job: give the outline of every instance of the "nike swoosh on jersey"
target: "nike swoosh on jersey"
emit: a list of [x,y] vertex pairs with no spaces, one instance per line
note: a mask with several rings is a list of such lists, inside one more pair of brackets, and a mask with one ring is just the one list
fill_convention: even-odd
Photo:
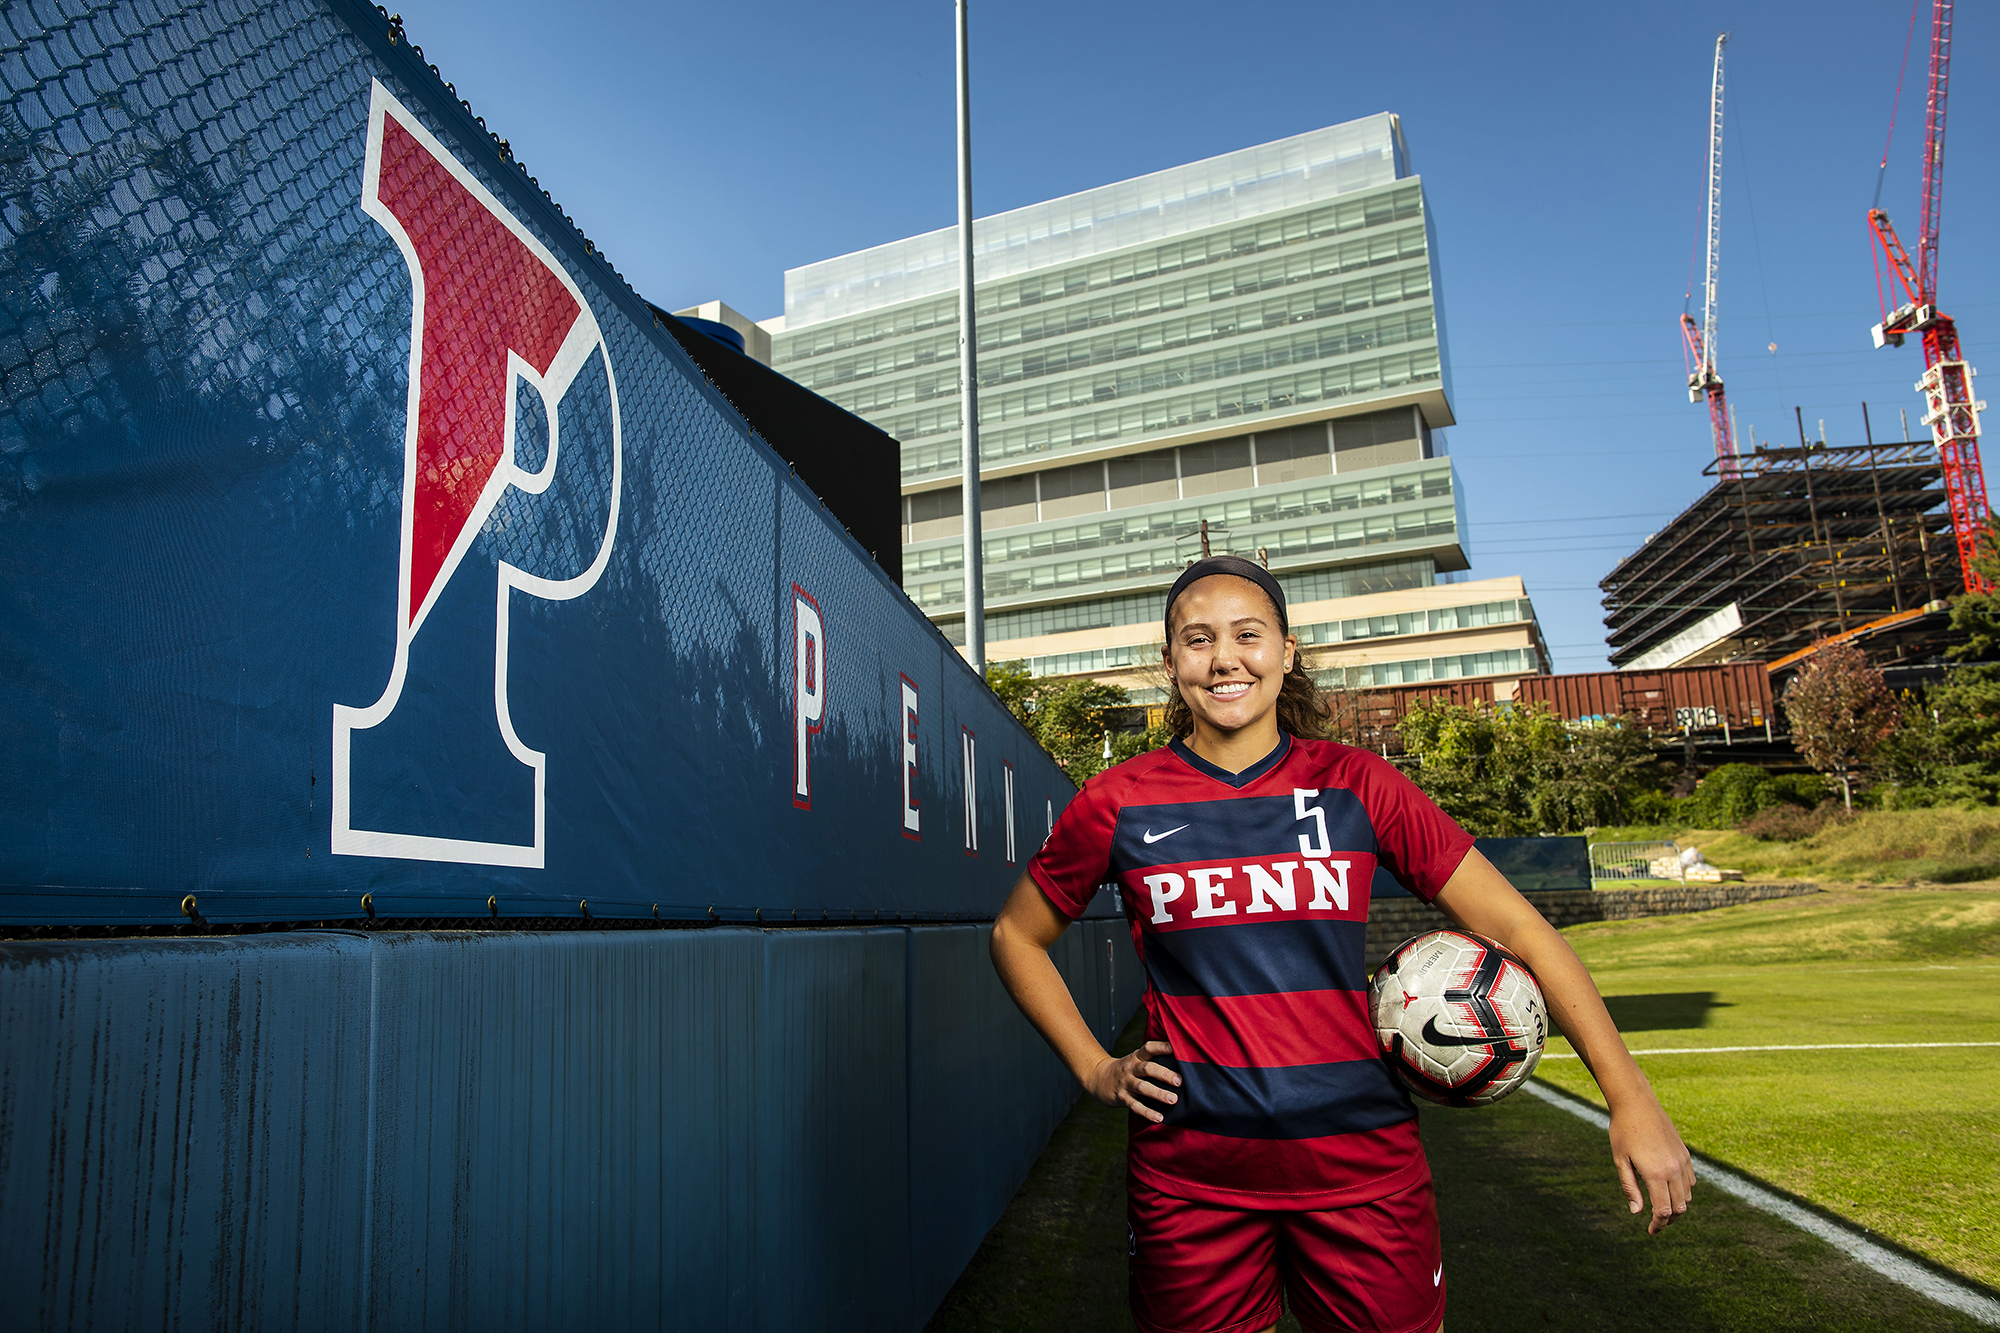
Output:
[[1433,1281],[1433,1286],[1440,1285],[1442,1272],[1442,1265],[1440,1265],[1434,1274]]
[[1162,840],[1189,827],[1186,823],[1157,835],[1148,830],[1142,834],[1144,843],[1150,845]]
[[1479,1036],[1467,1037],[1442,1033],[1436,1026],[1435,1015],[1427,1019],[1421,1033],[1422,1040],[1436,1045],[1477,1046],[1493,1046],[1507,1043],[1510,1039],[1504,1035],[1498,1036]]

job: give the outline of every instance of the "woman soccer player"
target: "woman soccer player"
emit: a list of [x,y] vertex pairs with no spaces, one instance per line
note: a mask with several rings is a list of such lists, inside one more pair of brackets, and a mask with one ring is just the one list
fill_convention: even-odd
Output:
[[[1365,926],[1376,865],[1466,929],[1499,941],[1535,971],[1554,1019],[1596,1078],[1611,1110],[1611,1155],[1633,1213],[1650,1192],[1654,1234],[1688,1207],[1692,1162],[1572,948],[1476,849],[1472,838],[1382,757],[1315,737],[1326,717],[1289,632],[1282,591],[1267,571],[1235,556],[1198,561],[1177,580],[1167,599],[1165,662],[1177,699],[1169,701],[1175,742],[1106,771],[1084,785],[1011,893],[991,937],[995,966],[1015,1001],[1093,1097],[1132,1110],[1129,1153],[1130,1295],[1136,1323],[1147,1333],[1254,1333],[1278,1321],[1282,1287],[1308,1330],[1435,1331],[1443,1319],[1442,1257],[1431,1182],[1411,1103],[1381,1060],[1369,1010]],[[1146,975],[1147,1042],[1122,1060],[1109,1056],[1087,1027],[1047,951],[1105,882],[1118,881]]]

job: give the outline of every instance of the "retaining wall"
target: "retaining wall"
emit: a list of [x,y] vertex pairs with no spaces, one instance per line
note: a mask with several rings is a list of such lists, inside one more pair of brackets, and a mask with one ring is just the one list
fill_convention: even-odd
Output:
[[[1537,892],[1524,895],[1558,928],[1589,922],[1692,913],[1765,900],[1820,892],[1816,883],[1726,883],[1695,887]],[[1438,909],[1416,898],[1384,898],[1371,901],[1367,941],[1369,959],[1376,962],[1405,939],[1449,923]]]

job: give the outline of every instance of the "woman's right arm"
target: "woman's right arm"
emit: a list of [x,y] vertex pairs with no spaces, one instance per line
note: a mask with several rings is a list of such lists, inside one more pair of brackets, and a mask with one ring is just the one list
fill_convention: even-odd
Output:
[[1178,1100],[1179,1074],[1152,1061],[1172,1054],[1168,1042],[1150,1041],[1122,1059],[1111,1056],[1092,1033],[1048,952],[1069,924],[1027,872],[1023,872],[995,923],[991,940],[991,956],[1002,983],[1027,1018],[1070,1069],[1084,1089],[1104,1105],[1123,1105],[1157,1123],[1163,1114],[1141,1097],[1170,1106]]

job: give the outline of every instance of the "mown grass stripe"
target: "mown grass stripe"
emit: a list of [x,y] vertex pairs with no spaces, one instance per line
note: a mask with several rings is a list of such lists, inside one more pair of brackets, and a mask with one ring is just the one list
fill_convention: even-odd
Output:
[[[1973,1042],[1855,1043],[1840,1043],[1797,1045],[1720,1046],[1711,1047],[1638,1049],[1630,1052],[1634,1056],[1698,1054],[1738,1052],[1765,1052],[1831,1050],[1874,1050],[2000,1047],[2000,1041],[1979,1041]],[[1541,1059],[1579,1059],[1575,1053],[1545,1052]]]
[[[1824,1241],[1889,1280],[1991,1326],[2000,1327],[2000,1301],[1955,1282],[1877,1244],[1857,1230],[1807,1210],[1695,1152],[1698,1183],[1707,1183]],[[1539,1081],[1531,1080],[1522,1088],[1538,1099],[1555,1106],[1600,1129],[1609,1130],[1610,1118],[1603,1110]]]

